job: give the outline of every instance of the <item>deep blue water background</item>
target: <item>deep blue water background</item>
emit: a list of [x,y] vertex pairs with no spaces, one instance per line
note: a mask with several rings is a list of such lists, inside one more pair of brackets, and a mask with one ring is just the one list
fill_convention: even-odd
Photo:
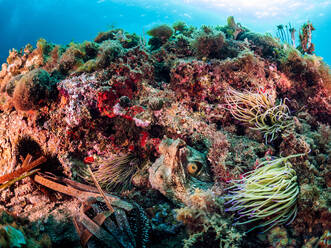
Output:
[[312,33],[317,56],[322,56],[327,63],[331,64],[330,40],[331,20],[331,0],[310,1],[278,0],[279,6],[274,4],[270,6],[264,3],[269,1],[255,0],[250,1],[236,0],[227,1],[223,0],[185,0],[181,1],[139,0],[133,1],[109,0],[0,0],[0,64],[6,61],[9,49],[14,48],[19,49],[29,43],[35,46],[36,42],[39,38],[44,38],[48,41],[59,44],[66,44],[72,41],[79,42],[86,40],[93,40],[98,32],[108,30],[112,25],[141,35],[153,26],[163,23],[171,24],[179,20],[195,26],[208,25],[225,25],[227,16],[233,15],[235,19],[253,31],[263,33],[269,32],[275,36],[276,30],[276,25],[290,22],[298,30],[302,24],[309,19],[317,29]]

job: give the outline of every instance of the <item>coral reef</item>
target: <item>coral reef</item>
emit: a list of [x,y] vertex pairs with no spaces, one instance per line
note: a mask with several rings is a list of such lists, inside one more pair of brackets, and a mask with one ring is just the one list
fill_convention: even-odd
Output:
[[270,234],[268,236],[268,240],[272,247],[279,247],[277,248],[284,247],[295,247],[295,240],[289,238],[289,236],[285,228],[282,228],[278,226],[276,227],[275,227],[270,230]]
[[[103,238],[99,232],[107,218],[114,224],[106,233],[105,240],[113,236],[122,243],[137,247],[267,247],[329,247],[330,241],[331,129],[331,75],[329,66],[320,58],[311,54],[313,47],[310,38],[313,28],[309,22],[302,31],[303,51],[270,36],[252,32],[229,16],[226,25],[194,27],[181,22],[158,26],[148,31],[149,40],[116,28],[98,34],[94,41],[57,45],[40,38],[35,47],[28,45],[20,50],[12,49],[0,72],[0,179],[0,204],[12,217],[1,217],[0,246],[10,246],[10,230],[18,235],[23,234],[27,247],[78,247],[84,236],[75,233],[73,217],[88,230],[83,221],[88,221],[90,230],[94,230],[94,234],[88,233],[91,244]],[[114,195],[108,206],[98,197],[92,205],[87,199],[98,192]],[[41,166],[30,171],[30,165],[40,157],[46,160]],[[115,205],[124,202],[133,208],[122,213]],[[290,33],[286,34],[279,30],[284,39],[289,43]],[[78,184],[85,192],[75,189]],[[93,185],[101,185],[99,192]]]
[[[1,211],[0,220],[0,224],[1,228],[0,230],[1,236],[0,241],[1,247],[27,247],[42,248],[51,247],[62,244],[63,245],[67,245],[73,247],[80,247],[79,242],[75,234],[73,226],[70,222],[63,219],[57,220],[52,217],[48,218],[42,218],[37,221],[33,222],[28,221],[26,218],[19,218],[8,213],[4,211]],[[67,233],[60,234],[61,230]],[[2,231],[7,230],[5,233]]]
[[232,37],[233,39],[237,39],[238,35],[244,31],[244,27],[242,27],[240,23],[236,23],[233,16],[229,16],[227,19],[227,27],[225,27],[226,29],[226,33],[228,37]]
[[221,48],[223,47],[225,38],[223,33],[222,32],[216,33],[214,34],[212,30],[206,27],[194,40],[191,45],[194,51],[195,56],[199,58],[217,58],[221,56],[219,53],[221,52]]
[[208,245],[212,247],[224,247],[239,246],[242,239],[243,235],[232,226],[228,220],[224,218],[224,214],[222,206],[224,204],[220,199],[216,199],[216,195],[209,191],[201,192],[197,190],[192,196],[192,200],[190,204],[183,208],[177,209],[177,219],[181,221],[186,225],[189,236],[184,242],[184,248],[193,247],[200,247],[203,245]]
[[151,47],[152,50],[155,50],[161,47],[163,43],[164,44],[165,44],[169,38],[173,35],[173,31],[171,27],[165,24],[154,27],[146,33],[151,36],[152,36],[148,43]]

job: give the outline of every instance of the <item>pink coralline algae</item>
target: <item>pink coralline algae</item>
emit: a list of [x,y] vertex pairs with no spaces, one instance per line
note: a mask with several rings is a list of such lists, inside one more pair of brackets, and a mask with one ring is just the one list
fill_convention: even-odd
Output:
[[92,120],[92,118],[90,115],[89,109],[96,109],[96,98],[97,94],[96,85],[96,80],[94,76],[88,76],[84,74],[83,75],[64,80],[58,84],[59,96],[63,105],[65,116],[64,120],[65,120],[69,127],[79,126],[84,118]]

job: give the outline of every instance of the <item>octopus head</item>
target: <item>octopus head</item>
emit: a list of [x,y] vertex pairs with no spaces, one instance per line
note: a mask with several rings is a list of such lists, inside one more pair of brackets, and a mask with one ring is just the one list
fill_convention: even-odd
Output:
[[149,181],[153,188],[158,190],[169,199],[176,203],[182,203],[186,204],[190,196],[196,189],[205,190],[209,189],[212,185],[212,178],[209,170],[208,169],[206,158],[204,154],[189,146],[181,139],[173,140],[168,138],[164,138],[159,146],[160,156],[149,169]]

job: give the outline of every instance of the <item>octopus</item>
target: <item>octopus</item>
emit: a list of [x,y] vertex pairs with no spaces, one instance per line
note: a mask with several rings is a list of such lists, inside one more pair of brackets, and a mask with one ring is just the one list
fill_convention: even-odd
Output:
[[207,163],[205,154],[187,145],[184,140],[178,139],[174,140],[165,137],[160,144],[159,149],[161,155],[152,165],[149,169],[149,181],[153,189],[160,191],[165,196],[177,204],[183,204],[187,205],[189,200],[189,196],[193,194],[196,189],[203,190],[208,190],[212,185],[212,178]]

